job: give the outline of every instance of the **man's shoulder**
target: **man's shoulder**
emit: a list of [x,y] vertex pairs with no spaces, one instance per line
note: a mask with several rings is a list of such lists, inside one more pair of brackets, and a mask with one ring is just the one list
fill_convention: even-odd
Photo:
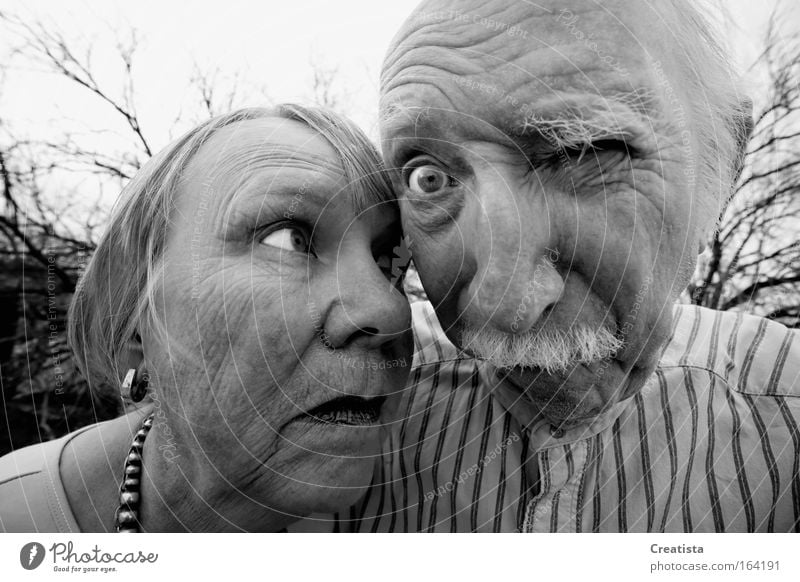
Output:
[[674,332],[663,353],[658,368],[664,370],[678,368],[704,370],[717,376],[735,391],[751,395],[800,396],[800,332],[768,319],[741,312],[719,311],[692,305],[675,305],[673,312],[673,321]]

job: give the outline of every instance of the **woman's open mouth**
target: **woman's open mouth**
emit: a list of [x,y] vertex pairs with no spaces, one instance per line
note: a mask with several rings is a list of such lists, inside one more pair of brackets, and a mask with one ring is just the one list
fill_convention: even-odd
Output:
[[363,426],[375,424],[379,421],[381,408],[386,397],[377,397],[367,398],[355,396],[344,396],[327,402],[308,411],[305,415],[315,422],[327,424],[335,424],[357,426]]

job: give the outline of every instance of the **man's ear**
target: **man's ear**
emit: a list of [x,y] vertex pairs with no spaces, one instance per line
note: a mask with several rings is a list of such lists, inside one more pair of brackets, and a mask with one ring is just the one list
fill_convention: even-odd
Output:
[[745,97],[740,102],[733,116],[731,129],[736,140],[736,151],[734,159],[734,165],[732,173],[732,187],[737,182],[742,172],[748,143],[751,136],[754,125],[753,116],[753,103],[749,98]]

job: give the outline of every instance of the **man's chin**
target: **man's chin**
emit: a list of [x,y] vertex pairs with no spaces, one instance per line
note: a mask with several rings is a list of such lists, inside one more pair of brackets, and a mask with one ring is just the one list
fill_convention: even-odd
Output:
[[567,428],[591,421],[620,399],[619,395],[624,393],[625,375],[620,368],[609,361],[588,365],[577,365],[565,372],[549,372],[540,368],[527,368],[515,367],[499,371],[500,378],[515,388],[523,399],[535,407],[539,416],[552,425]]

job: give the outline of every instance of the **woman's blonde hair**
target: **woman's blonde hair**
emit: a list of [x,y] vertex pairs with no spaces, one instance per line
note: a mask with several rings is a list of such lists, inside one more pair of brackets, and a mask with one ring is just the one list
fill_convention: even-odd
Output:
[[149,160],[124,189],[112,212],[109,223],[78,285],[69,310],[68,323],[69,342],[78,367],[94,390],[107,390],[120,384],[128,343],[136,337],[143,323],[157,329],[161,327],[154,307],[158,276],[176,192],[189,162],[201,147],[219,129],[241,121],[274,117],[301,122],[323,136],[338,153],[349,187],[358,206],[393,200],[394,196],[377,150],[362,131],[350,121],[330,111],[290,104],[269,108],[247,108],[214,118],[194,128]]

